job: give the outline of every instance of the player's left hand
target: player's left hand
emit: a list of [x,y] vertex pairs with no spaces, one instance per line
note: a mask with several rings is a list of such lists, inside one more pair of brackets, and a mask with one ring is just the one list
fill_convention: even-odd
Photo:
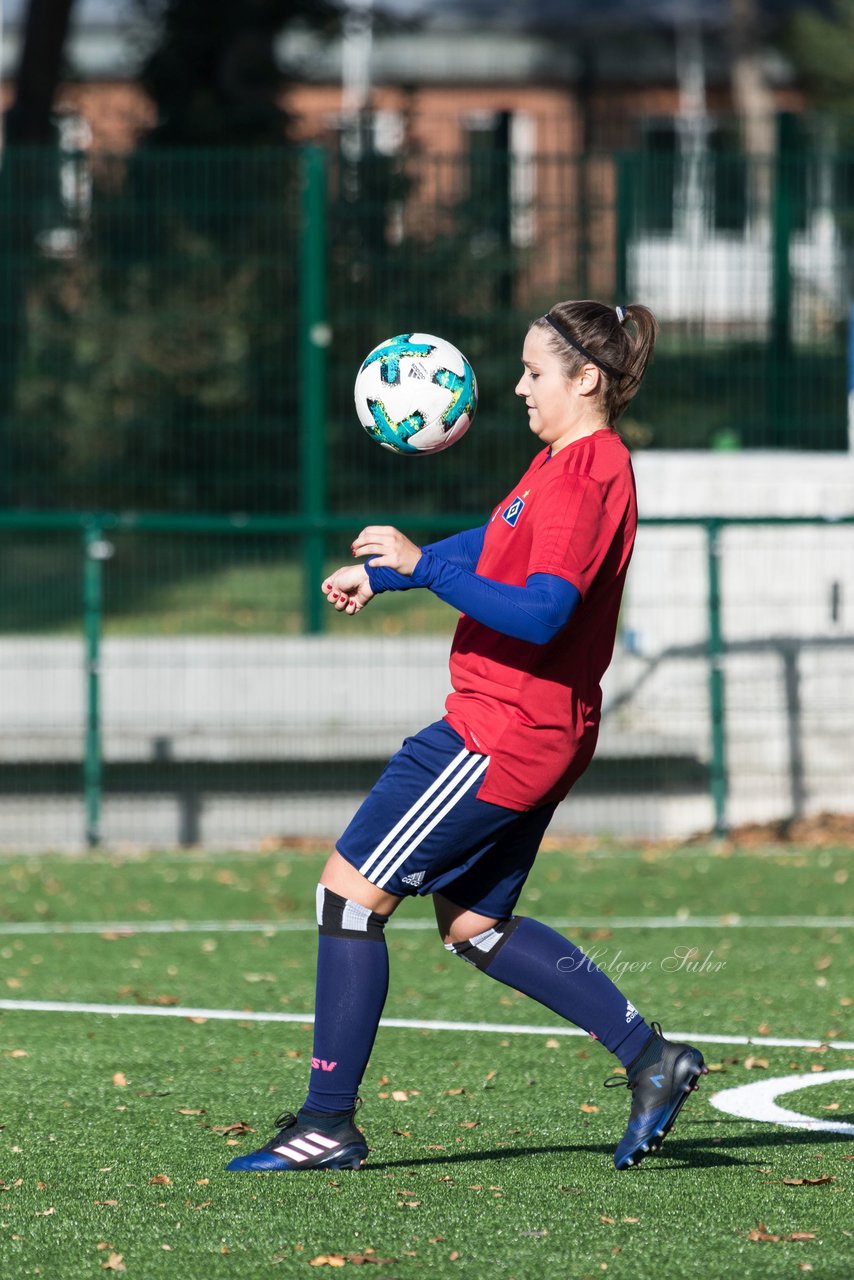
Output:
[[406,576],[410,576],[421,558],[421,549],[397,529],[390,526],[368,526],[359,533],[354,540],[351,548],[354,556],[372,556],[372,565],[389,567]]
[[363,609],[374,596],[364,566],[342,566],[323,581],[322,589],[328,601],[340,612],[345,612],[351,615]]

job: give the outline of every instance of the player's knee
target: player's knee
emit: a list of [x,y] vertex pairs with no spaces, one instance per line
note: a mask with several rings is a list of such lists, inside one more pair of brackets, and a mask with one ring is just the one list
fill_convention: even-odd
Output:
[[378,913],[352,900],[342,897],[320,883],[317,887],[316,902],[318,930],[322,935],[344,937],[364,936],[380,940],[383,936],[383,931],[389,917]]
[[501,948],[507,941],[518,925],[520,918],[513,916],[506,920],[500,921],[490,928],[470,938],[457,942],[445,942],[445,949],[485,972]]

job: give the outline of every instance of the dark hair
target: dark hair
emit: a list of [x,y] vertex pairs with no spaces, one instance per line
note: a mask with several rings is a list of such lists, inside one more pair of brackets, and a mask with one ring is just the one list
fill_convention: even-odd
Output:
[[566,378],[574,377],[588,362],[596,365],[603,373],[600,400],[608,423],[614,426],[637,391],[651,358],[659,325],[650,309],[638,303],[618,309],[595,300],[561,302],[553,306],[547,315],[534,320],[530,327],[543,332],[548,346],[560,359]]

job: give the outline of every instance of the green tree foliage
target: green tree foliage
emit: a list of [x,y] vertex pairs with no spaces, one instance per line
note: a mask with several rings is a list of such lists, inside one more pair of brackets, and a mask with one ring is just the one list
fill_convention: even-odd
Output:
[[[65,231],[67,250],[41,252],[28,276],[29,335],[19,368],[12,438],[11,492],[18,505],[203,510],[281,510],[293,503],[296,477],[295,332],[298,250],[298,165],[281,102],[284,83],[274,61],[274,39],[289,21],[330,22],[332,5],[305,0],[170,0],[162,14],[161,39],[142,68],[141,81],[156,105],[157,123],[129,158],[66,158],[66,178],[74,169],[93,186],[87,207],[64,211],[56,197],[48,217],[54,245]],[[56,192],[62,180],[55,157],[33,153],[27,163]]]
[[183,146],[237,146],[280,145],[285,137],[287,118],[280,98],[287,84],[273,56],[276,37],[288,26],[297,22],[331,30],[337,19],[337,7],[328,0],[168,0],[161,21],[161,39],[143,66],[139,80],[158,108],[158,122],[146,142]]
[[813,101],[818,105],[839,114],[854,117],[854,0],[831,0],[827,13],[811,9],[802,9],[793,17],[789,45],[789,52],[809,88]]

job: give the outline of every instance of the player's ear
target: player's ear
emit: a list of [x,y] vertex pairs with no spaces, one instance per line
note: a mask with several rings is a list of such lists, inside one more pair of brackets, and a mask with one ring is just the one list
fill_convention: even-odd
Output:
[[596,393],[599,389],[601,377],[601,371],[591,363],[587,363],[579,372],[574,379],[580,393],[584,395],[591,395]]

